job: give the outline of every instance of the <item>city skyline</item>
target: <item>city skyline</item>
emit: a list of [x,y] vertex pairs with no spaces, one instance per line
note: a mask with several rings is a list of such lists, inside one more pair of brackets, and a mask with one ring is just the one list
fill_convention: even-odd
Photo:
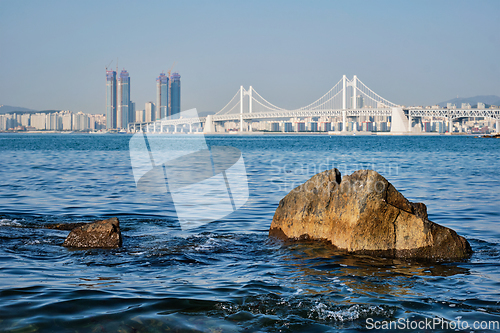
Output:
[[[500,50],[500,41],[495,24],[500,5],[497,1],[466,2],[462,1],[379,2],[317,2],[314,6],[304,2],[241,3],[221,2],[217,5],[200,3],[193,5],[171,2],[152,2],[148,4],[107,2],[68,3],[61,1],[37,2],[0,2],[0,37],[2,74],[0,78],[0,104],[17,106],[40,110],[49,109],[80,110],[87,113],[104,113],[106,96],[102,88],[102,70],[113,59],[112,68],[126,68],[134,77],[131,98],[139,106],[156,99],[154,82],[149,79],[177,62],[175,69],[181,71],[185,79],[183,94],[183,107],[218,112],[241,85],[256,87],[275,104],[288,108],[297,108],[315,100],[330,88],[339,75],[357,73],[378,93],[399,104],[410,105],[431,105],[457,96],[500,95],[500,68],[495,56]],[[142,23],[145,18],[149,21],[159,20],[165,12],[169,12],[167,34]],[[24,79],[35,73],[44,77],[46,84],[40,85]],[[114,31],[125,16],[130,22],[119,34]],[[65,83],[69,71],[80,78],[69,85]],[[155,48],[156,52],[143,52],[150,47]]]
[[156,104],[150,101],[145,103],[145,110],[136,110],[136,103],[131,100],[131,79],[127,70],[123,69],[117,79],[117,71],[106,69],[106,107],[105,112],[107,129],[126,129],[129,123],[156,120],[162,119],[166,117],[177,117],[181,110],[181,78],[180,73],[176,72],[166,75],[163,71],[156,79],[157,84],[156,95]]

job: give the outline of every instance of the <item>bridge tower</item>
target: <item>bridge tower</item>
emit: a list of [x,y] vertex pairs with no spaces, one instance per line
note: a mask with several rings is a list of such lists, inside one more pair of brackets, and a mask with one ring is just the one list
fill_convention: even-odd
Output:
[[244,132],[243,131],[243,126],[244,128],[243,121],[243,104],[244,90],[243,86],[240,86],[240,133]]
[[249,101],[249,113],[252,113],[252,94],[253,88],[254,87],[250,86],[248,91]]
[[342,131],[345,132],[347,131],[347,127],[346,124],[347,120],[347,116],[346,92],[346,86],[347,80],[346,75],[343,75],[343,82],[342,101]]
[[356,109],[357,107],[357,97],[356,99],[357,91],[357,76],[355,75],[353,76],[352,85],[353,89],[353,93],[352,100],[353,98],[352,105],[352,109]]

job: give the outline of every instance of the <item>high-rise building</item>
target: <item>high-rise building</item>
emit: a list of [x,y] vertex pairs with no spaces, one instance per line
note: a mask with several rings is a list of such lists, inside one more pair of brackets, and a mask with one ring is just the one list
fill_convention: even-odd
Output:
[[135,118],[135,122],[144,122],[145,120],[144,114],[145,114],[144,110],[136,110]]
[[168,109],[169,95],[168,97],[169,89],[169,78],[164,74],[166,73],[161,73],[157,79],[157,92],[156,115],[156,121],[171,115],[168,113]]
[[106,103],[106,129],[112,129],[117,128],[117,98],[116,75],[116,71],[106,70],[106,86],[107,90]]
[[136,120],[136,106],[135,102],[130,102],[129,113],[129,123],[137,121]]
[[170,115],[175,119],[180,117],[179,116],[181,109],[180,102],[181,104],[181,84],[180,80],[181,76],[177,72],[173,72],[170,78],[170,105],[171,107],[170,111]]
[[116,128],[127,128],[128,123],[132,121],[129,119],[130,113],[130,80],[129,73],[125,69],[122,70],[118,79],[118,94],[117,92],[118,99],[118,103],[116,115]]
[[[364,99],[361,95],[357,95],[356,98],[356,108],[363,108],[364,106]],[[353,98],[354,100],[354,95]]]
[[154,121],[156,120],[155,115],[155,104],[152,102],[146,102],[145,105],[145,122],[149,122]]

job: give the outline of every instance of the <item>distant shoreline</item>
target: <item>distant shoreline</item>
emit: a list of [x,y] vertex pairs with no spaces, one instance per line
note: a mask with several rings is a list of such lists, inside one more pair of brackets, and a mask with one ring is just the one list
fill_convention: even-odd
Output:
[[[476,133],[471,134],[467,133],[437,133],[433,132],[413,133],[371,132],[364,132],[360,131],[354,132],[277,132],[269,132],[251,131],[253,132],[248,132],[206,133],[201,132],[187,133],[152,133],[150,134],[167,135],[202,135],[200,134],[211,136],[257,136],[261,135],[268,136],[266,135],[285,136],[295,135],[302,136],[346,136],[477,136],[490,135],[492,134]],[[52,134],[75,135],[132,135],[136,133],[118,133],[96,132],[77,132],[55,131],[0,131],[0,134]]]

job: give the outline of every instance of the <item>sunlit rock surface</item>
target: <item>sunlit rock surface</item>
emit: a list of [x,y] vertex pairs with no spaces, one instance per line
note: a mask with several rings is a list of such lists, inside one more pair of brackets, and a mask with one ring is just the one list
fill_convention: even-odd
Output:
[[429,221],[425,204],[410,202],[383,177],[373,170],[359,170],[350,175],[342,177],[336,168],[316,175],[303,184],[294,189],[281,200],[274,216],[269,232],[270,236],[286,239],[308,239],[327,240],[336,248],[350,252],[397,258],[412,258],[436,260],[443,259],[461,259],[467,257],[473,252],[467,240],[448,228]]

